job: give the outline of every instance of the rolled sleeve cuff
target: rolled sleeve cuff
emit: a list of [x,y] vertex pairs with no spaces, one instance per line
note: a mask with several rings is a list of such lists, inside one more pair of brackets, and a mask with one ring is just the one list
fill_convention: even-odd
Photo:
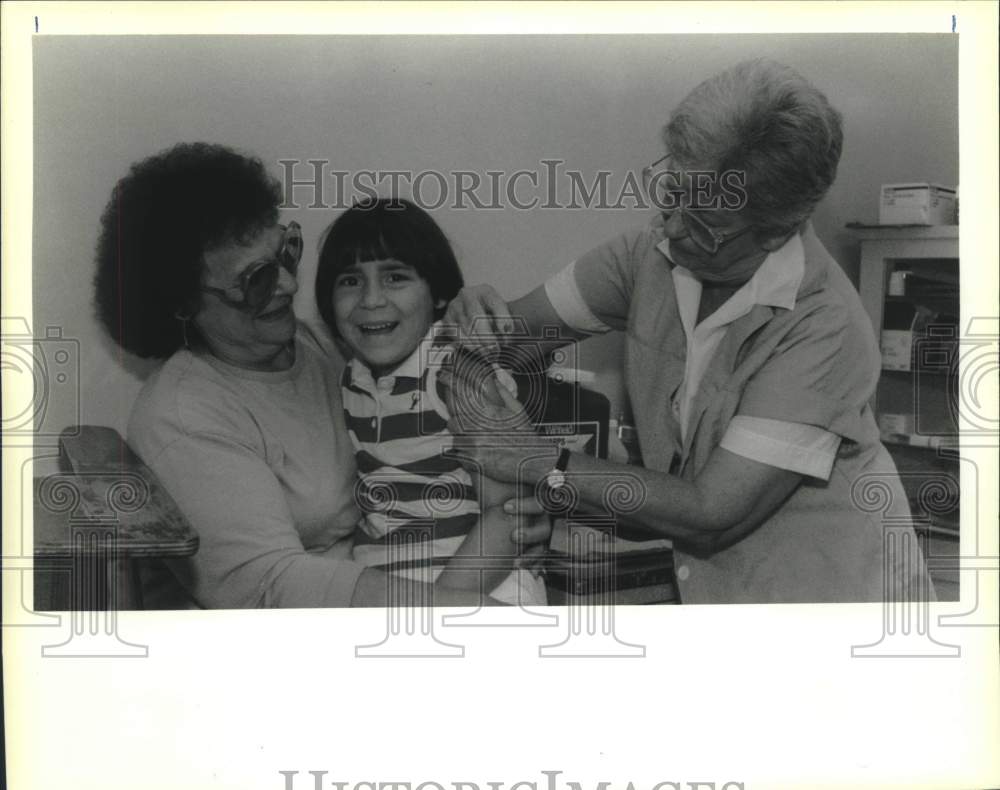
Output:
[[835,434],[813,425],[737,415],[729,424],[720,444],[722,448],[746,458],[772,466],[823,480],[829,479],[841,439]]
[[612,328],[596,317],[587,304],[576,282],[574,272],[576,262],[572,262],[544,283],[546,295],[561,320],[571,329],[590,334],[601,334],[609,332]]

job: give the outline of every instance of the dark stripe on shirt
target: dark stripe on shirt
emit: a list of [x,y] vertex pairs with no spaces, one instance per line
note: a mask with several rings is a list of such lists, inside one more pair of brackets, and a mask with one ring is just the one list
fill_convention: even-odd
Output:
[[354,433],[358,442],[369,443],[373,443],[377,441],[377,421],[371,417],[356,417],[352,415],[345,408],[344,413],[344,420],[348,431]]
[[[357,505],[365,512],[383,512],[378,505],[385,502],[385,498],[376,492],[385,485],[391,487],[394,501],[409,503],[427,500],[428,509],[433,513],[435,501],[446,498],[456,503],[447,502],[441,510],[446,510],[459,507],[459,502],[468,502],[478,507],[474,487],[456,481],[442,480],[427,482],[406,482],[393,480],[390,473],[384,476],[375,474],[366,479],[357,489]],[[376,493],[370,500],[364,489],[370,485],[375,489]],[[407,518],[411,519],[418,518],[408,513]]]
[[389,395],[395,396],[408,394],[419,389],[420,380],[418,378],[406,376],[400,376],[395,378],[394,385]]
[[[403,523],[393,527],[387,535],[378,539],[372,538],[360,529],[355,532],[355,545],[386,545],[389,541],[392,532],[398,532],[402,529],[409,529],[415,542],[421,542],[427,540],[442,539],[466,535],[478,521],[478,514],[472,513],[446,518],[434,519],[432,523],[425,520],[416,520],[408,514],[392,511],[386,516],[399,518],[401,522],[412,522],[412,524]],[[398,541],[402,536],[397,534],[395,540]]]
[[416,412],[408,412],[385,416],[381,422],[381,435],[377,418],[372,416],[362,417],[354,416],[345,407],[344,412],[345,424],[348,430],[354,432],[359,442],[364,443],[386,442],[398,439],[411,439],[424,436],[432,436],[440,433],[446,429],[447,424],[433,409]]
[[380,441],[385,442],[401,438],[410,438],[433,435],[441,432],[446,429],[447,423],[436,411],[430,410],[416,412],[407,412],[387,416],[382,419]]
[[385,467],[405,473],[427,476],[435,476],[456,471],[462,466],[455,457],[437,454],[405,464],[390,464],[379,459],[365,450],[359,450],[356,454],[356,463],[361,474],[369,474]]

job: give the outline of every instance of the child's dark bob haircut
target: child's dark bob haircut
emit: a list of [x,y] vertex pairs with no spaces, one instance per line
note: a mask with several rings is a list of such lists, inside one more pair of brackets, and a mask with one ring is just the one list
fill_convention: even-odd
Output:
[[[374,260],[393,259],[412,266],[429,285],[434,303],[443,300],[449,303],[463,287],[463,278],[453,251],[445,235],[427,212],[409,201],[399,198],[371,198],[354,204],[334,221],[327,230],[320,251],[315,291],[319,313],[332,332],[337,335],[332,296],[335,279],[341,271],[356,263]],[[444,313],[444,308],[435,308],[434,319],[439,320]]]

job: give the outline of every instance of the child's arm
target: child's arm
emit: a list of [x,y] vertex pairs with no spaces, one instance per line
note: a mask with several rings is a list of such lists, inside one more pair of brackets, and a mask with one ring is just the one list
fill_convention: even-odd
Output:
[[[498,505],[482,509],[479,518],[437,580],[437,584],[455,589],[478,590],[485,594],[495,589],[512,571],[514,561],[520,549],[511,539],[511,534],[517,526],[517,515],[504,513],[501,501]],[[488,558],[497,567],[491,567],[479,558]]]
[[[510,539],[511,532],[517,526],[515,517],[504,512],[503,505],[508,500],[530,495],[530,487],[493,480],[480,473],[472,471],[472,482],[480,508],[480,517],[457,551],[454,557],[515,558],[519,548]],[[485,595],[493,590],[508,576],[512,569],[511,563],[506,563],[505,567],[489,568],[479,571],[460,570],[460,561],[447,566],[437,580],[445,586],[467,589],[480,589]]]
[[531,495],[531,486],[498,481],[481,474],[473,474],[473,486],[476,490],[481,511],[485,511],[490,508],[502,506],[504,502],[522,497],[527,497]]
[[[496,559],[517,557],[518,547],[510,539],[511,532],[517,526],[515,517],[504,513],[502,505],[509,500],[531,495],[531,486],[498,481],[472,470],[472,484],[478,500],[481,516],[454,556],[469,558],[471,563],[477,557]],[[487,593],[497,587],[512,570],[512,562],[497,568],[486,567],[484,562],[482,572],[461,570],[461,561],[449,564],[438,578],[438,582],[448,586],[463,589],[478,589],[481,584],[483,593]],[[483,375],[483,380],[487,391],[486,396],[499,401],[499,393],[488,391],[504,385],[489,375]]]

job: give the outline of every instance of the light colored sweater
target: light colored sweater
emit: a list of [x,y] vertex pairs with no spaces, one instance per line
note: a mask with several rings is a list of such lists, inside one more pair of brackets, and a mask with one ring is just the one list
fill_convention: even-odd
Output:
[[168,561],[169,570],[181,587],[159,568],[150,568],[143,579],[146,608],[319,607],[348,606],[362,566],[351,560],[352,537],[360,516],[352,498],[355,475],[354,449],[344,427],[339,382],[344,363],[333,344],[320,333],[300,323],[294,365],[285,372],[248,371],[184,350],[175,353],[145,384],[134,406],[128,429],[129,442],[164,485],[201,538],[194,557]]

